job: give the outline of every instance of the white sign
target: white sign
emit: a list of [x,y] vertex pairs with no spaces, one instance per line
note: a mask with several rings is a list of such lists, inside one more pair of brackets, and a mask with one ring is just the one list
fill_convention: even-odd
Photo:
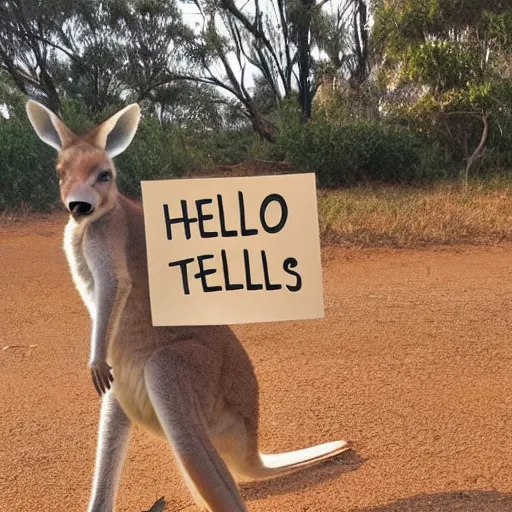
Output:
[[179,325],[214,325],[323,318],[323,294],[315,174],[296,174],[275,176],[143,181],[142,186],[152,318],[154,326]]

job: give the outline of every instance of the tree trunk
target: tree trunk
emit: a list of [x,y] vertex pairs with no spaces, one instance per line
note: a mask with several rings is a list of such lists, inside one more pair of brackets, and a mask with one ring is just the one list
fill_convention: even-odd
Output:
[[466,166],[463,172],[463,181],[465,187],[468,183],[469,173],[470,169],[474,163],[482,154],[484,150],[488,135],[489,131],[489,123],[488,119],[491,112],[484,112],[482,116],[483,129],[480,141],[477,147],[467,161]]
[[253,129],[259,134],[261,138],[271,143],[275,142],[276,138],[275,134],[276,128],[274,124],[270,121],[257,112],[249,112],[249,115]]
[[58,92],[52,78],[46,70],[45,68],[41,68],[40,77],[40,83],[42,88],[46,94],[48,103],[48,107],[54,112],[60,112],[60,108],[61,104]]
[[305,122],[311,118],[312,102],[312,94],[310,81],[311,59],[310,37],[311,23],[311,11],[314,4],[314,0],[301,0],[302,10],[300,17],[297,21],[297,38],[298,56],[299,82],[298,86],[299,90],[299,102],[302,114],[302,120]]

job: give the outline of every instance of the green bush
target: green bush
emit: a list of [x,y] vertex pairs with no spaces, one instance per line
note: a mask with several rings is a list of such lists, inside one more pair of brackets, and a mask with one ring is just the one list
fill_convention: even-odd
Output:
[[[454,165],[454,158],[446,144],[415,129],[411,123],[387,122],[347,118],[344,112],[321,110],[315,112],[312,121],[302,124],[295,102],[286,102],[274,119],[278,128],[276,144],[262,141],[250,128],[217,132],[185,131],[179,128],[162,124],[154,117],[143,117],[137,133],[128,150],[116,158],[121,192],[132,197],[140,197],[140,181],[147,180],[177,178],[217,165],[230,165],[253,159],[288,161],[295,169],[316,173],[321,187],[336,187],[367,182],[405,183],[431,181],[438,178],[458,177],[460,162]],[[0,210],[25,207],[41,210],[50,208],[59,201],[57,177],[54,169],[55,151],[39,140],[26,116],[23,97],[15,103],[9,120],[0,119]],[[490,132],[487,150],[475,166],[475,174],[487,176],[512,168],[512,121],[508,111],[502,110],[491,117],[492,128]],[[61,113],[64,122],[77,133],[84,133],[116,111],[117,107],[92,117],[78,102],[64,100]]]
[[58,182],[55,170],[55,151],[40,141],[26,117],[24,109],[18,108],[12,113],[10,120],[0,119],[0,211],[10,208],[29,207],[36,209],[45,209],[59,201]]
[[416,181],[432,180],[446,175],[446,165],[436,147],[409,129],[370,121],[342,124],[331,122],[323,116],[319,116],[305,125],[294,119],[281,120],[278,145],[286,157],[296,168],[316,172],[320,186],[333,187],[368,182],[406,183]]
[[247,128],[238,130],[231,130],[216,132],[197,133],[189,137],[194,140],[197,147],[205,158],[209,165],[233,165],[247,160],[252,151],[253,145],[256,143],[258,136],[253,130]]
[[475,166],[475,171],[481,176],[485,176],[489,174],[489,169],[499,173],[512,169],[512,102],[512,87],[511,85],[509,102],[504,108],[492,113],[489,120],[489,136],[483,156]]

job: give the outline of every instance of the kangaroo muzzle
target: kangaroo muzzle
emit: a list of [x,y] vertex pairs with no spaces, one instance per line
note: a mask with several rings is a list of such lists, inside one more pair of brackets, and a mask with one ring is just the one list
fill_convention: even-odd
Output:
[[96,206],[96,198],[94,193],[89,186],[83,184],[74,187],[65,199],[65,204],[71,214],[74,218],[90,215],[94,210]]
[[94,210],[93,205],[87,202],[81,201],[72,201],[68,203],[68,208],[71,213],[75,215],[86,215],[90,214]]

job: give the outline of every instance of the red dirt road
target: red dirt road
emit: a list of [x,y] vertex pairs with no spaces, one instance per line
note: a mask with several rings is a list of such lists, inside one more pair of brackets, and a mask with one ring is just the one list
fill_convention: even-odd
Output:
[[[379,512],[512,512],[512,246],[497,247],[410,251],[351,251],[332,249],[324,267],[326,318],[318,321],[241,326],[236,328],[254,363],[261,387],[261,444],[263,451],[284,451],[340,438],[351,440],[356,451],[303,473],[275,481],[242,486],[250,512],[313,512],[336,511]],[[86,511],[94,457],[99,404],[87,371],[89,320],[70,279],[60,244],[64,218],[0,227],[0,512]],[[137,512],[148,509],[162,494],[169,502],[167,511],[195,511],[165,443],[136,428],[131,444],[118,497],[118,511]]]

